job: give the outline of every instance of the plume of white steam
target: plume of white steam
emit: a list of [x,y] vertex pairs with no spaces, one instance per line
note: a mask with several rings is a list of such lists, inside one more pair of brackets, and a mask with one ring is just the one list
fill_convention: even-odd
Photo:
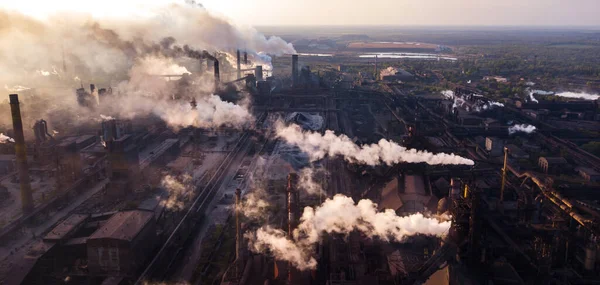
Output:
[[455,97],[455,95],[453,91],[451,90],[445,90],[440,93],[447,99],[453,100]]
[[351,198],[339,194],[327,200],[317,208],[306,207],[300,221],[299,225],[293,234],[293,238],[286,237],[285,232],[266,226],[261,228],[255,233],[248,233],[244,236],[249,239],[249,248],[256,252],[270,251],[277,259],[291,262],[296,267],[301,270],[314,269],[317,264],[314,255],[313,246],[322,240],[325,233],[347,235],[356,230],[370,238],[378,238],[384,241],[402,242],[407,237],[417,235],[442,236],[447,233],[451,225],[451,221],[441,221],[435,218],[428,218],[419,213],[403,217],[397,216],[394,210],[388,209],[383,212],[378,212],[376,204],[365,198],[356,204]]
[[169,195],[168,199],[162,201],[163,205],[168,209],[176,211],[181,210],[185,207],[185,203],[190,199],[193,193],[191,185],[192,177],[188,175],[183,175],[178,178],[170,175],[165,175],[161,181],[161,185],[168,191]]
[[587,93],[567,92],[563,92],[559,93],[556,93],[556,96],[568,98],[582,99],[587,100],[596,100],[600,99],[600,95],[589,94]]
[[398,69],[390,66],[385,69],[382,69],[380,72],[380,78],[383,78],[385,76],[390,76],[395,75],[398,71]]
[[11,87],[5,84],[4,86],[5,90],[9,91],[10,92],[19,92],[27,90],[30,90],[31,88],[20,85],[15,85]]
[[243,200],[240,205],[240,208],[238,209],[243,215],[252,220],[257,220],[265,218],[267,215],[267,208],[271,205],[262,197],[261,193],[252,192],[245,195]]
[[277,37],[267,38],[253,28],[236,25],[212,14],[200,5],[185,1],[152,2],[139,0],[121,1],[106,13],[97,13],[98,7],[87,3],[77,9],[70,9],[73,3],[60,7],[60,1],[52,1],[53,5],[47,7],[45,15],[34,15],[42,9],[33,11],[27,8],[38,5],[14,6],[10,3],[0,4],[0,72],[6,80],[23,80],[37,71],[41,76],[58,75],[67,71],[57,71],[53,66],[62,66],[63,59],[68,70],[86,78],[98,78],[126,72],[134,61],[135,57],[160,50],[162,41],[167,38],[172,38],[180,45],[188,45],[194,48],[215,51],[235,52],[235,49],[247,50],[252,53],[264,52],[270,54],[295,54],[294,47]]
[[4,133],[0,133],[0,143],[5,143],[10,142],[14,143],[15,142],[12,138],[8,136],[3,134]]
[[536,127],[532,125],[524,124],[517,124],[508,128],[509,135],[512,135],[518,132],[522,132],[527,133],[529,134],[534,132],[536,129]]
[[408,163],[426,163],[432,165],[474,165],[474,161],[452,154],[441,153],[435,154],[424,151],[412,149],[408,149],[391,141],[382,139],[376,144],[358,146],[351,139],[344,135],[336,135],[332,130],[327,130],[323,136],[317,132],[303,131],[300,126],[296,125],[285,126],[280,121],[276,126],[276,135],[290,144],[298,146],[300,150],[308,154],[311,160],[315,161],[323,158],[327,155],[332,156],[342,155],[346,161],[374,166],[383,164],[392,165],[403,162]]
[[317,177],[321,177],[327,174],[326,169],[320,168],[307,167],[300,170],[298,174],[299,176],[298,184],[298,188],[305,191],[308,195],[320,195],[325,193],[321,184],[314,179]]
[[100,114],[100,117],[102,121],[116,120],[115,119],[115,118],[111,116],[107,116],[102,114]]

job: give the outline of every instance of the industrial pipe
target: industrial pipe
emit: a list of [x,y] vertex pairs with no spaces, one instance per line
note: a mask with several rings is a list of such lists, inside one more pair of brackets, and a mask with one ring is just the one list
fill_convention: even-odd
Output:
[[293,87],[297,86],[298,82],[298,56],[299,55],[296,54],[292,55],[292,85]]
[[17,94],[10,94],[9,99],[13,123],[16,159],[20,184],[21,198],[21,203],[23,212],[26,213],[33,211],[34,207],[32,192],[28,170],[25,140],[24,139],[23,125],[20,110],[19,102]]

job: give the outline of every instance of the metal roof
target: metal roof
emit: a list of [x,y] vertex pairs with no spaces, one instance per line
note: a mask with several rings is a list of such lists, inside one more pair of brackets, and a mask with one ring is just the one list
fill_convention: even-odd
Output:
[[128,211],[116,213],[101,227],[90,236],[88,240],[99,239],[111,239],[132,241],[148,223],[153,221],[154,213],[149,211],[136,210],[134,211]]

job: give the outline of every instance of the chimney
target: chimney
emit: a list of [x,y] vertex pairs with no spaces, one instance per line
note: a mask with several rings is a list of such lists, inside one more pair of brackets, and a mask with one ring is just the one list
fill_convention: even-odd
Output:
[[235,192],[235,203],[236,235],[236,261],[240,262],[241,258],[240,254],[242,238],[241,235],[240,219],[241,203],[241,191],[238,187]]
[[90,84],[90,93],[92,93],[93,94],[95,90],[95,85],[94,84]]
[[240,51],[238,48],[237,53],[237,79],[240,79],[241,77],[241,62],[240,55]]
[[263,70],[261,65],[257,65],[259,66],[256,66],[255,71],[255,76],[257,81],[263,81]]
[[298,55],[296,54],[294,55],[292,55],[292,85],[294,88],[297,84],[298,76]]
[[214,72],[215,84],[215,88],[217,88],[220,82],[220,76],[219,65],[219,61],[215,59],[214,62]]
[[244,53],[244,64],[247,65],[248,63],[248,55],[246,51]]
[[20,185],[22,209],[25,214],[33,211],[34,207],[33,199],[27,162],[26,149],[23,130],[23,126],[18,98],[18,94],[10,94],[9,98],[13,123],[14,136],[15,142],[15,149]]
[[[288,176],[287,194],[288,212],[288,235],[291,239],[292,237],[296,222],[297,215],[296,214],[296,208],[298,208],[297,183],[298,179],[298,175],[295,173],[290,173]],[[288,284],[291,284],[292,280],[292,266],[290,262],[288,262]]]

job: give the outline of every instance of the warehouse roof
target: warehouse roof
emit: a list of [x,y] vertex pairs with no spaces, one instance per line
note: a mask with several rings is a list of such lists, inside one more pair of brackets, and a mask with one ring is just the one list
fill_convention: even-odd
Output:
[[136,210],[134,211],[128,211],[116,213],[101,227],[92,234],[89,239],[112,239],[132,241],[148,223],[153,221],[154,213],[150,211]]

